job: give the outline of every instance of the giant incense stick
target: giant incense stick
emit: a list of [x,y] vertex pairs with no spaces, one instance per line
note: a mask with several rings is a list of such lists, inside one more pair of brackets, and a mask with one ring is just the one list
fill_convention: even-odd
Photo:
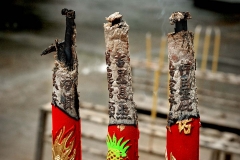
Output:
[[117,159],[128,160],[138,160],[138,144],[139,134],[137,117],[136,106],[133,100],[132,81],[130,62],[130,58],[129,45],[128,35],[129,27],[126,22],[122,20],[122,15],[117,12],[106,18],[108,22],[104,24],[104,28],[106,48],[106,53],[107,75],[109,95],[109,123],[108,130],[107,143],[108,149],[107,160],[113,160]]
[[74,21],[75,17],[75,13],[73,10],[63,9],[61,14],[66,15],[66,24],[65,41],[61,42],[55,41],[55,45],[50,45],[47,49],[43,51],[42,56],[55,51],[54,58],[55,56],[55,66],[53,70],[53,81],[52,104],[52,151],[53,155],[52,156],[53,160],[82,160],[81,153],[80,126],[79,105],[78,94],[77,90],[78,78],[78,63],[76,51],[75,49],[76,45],[76,26]]
[[171,24],[176,24],[175,33],[168,33],[168,57],[169,61],[170,87],[170,96],[169,94],[170,109],[168,117],[167,134],[166,159],[171,160],[199,160],[199,138],[200,118],[197,106],[198,105],[196,81],[195,76],[196,64],[196,60],[194,59],[193,42],[193,33],[187,30],[187,19],[191,18],[189,12],[175,12],[169,17]]

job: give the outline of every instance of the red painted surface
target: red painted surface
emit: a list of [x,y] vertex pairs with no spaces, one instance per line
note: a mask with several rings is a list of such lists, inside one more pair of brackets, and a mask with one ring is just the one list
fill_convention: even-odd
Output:
[[65,126],[65,135],[69,134],[72,131],[74,131],[72,136],[70,140],[74,140],[74,147],[72,148],[76,149],[76,153],[75,160],[82,160],[81,145],[81,121],[79,120],[74,119],[69,116],[60,109],[59,108],[52,105],[52,129],[53,143],[58,133],[59,135],[60,130]]
[[191,124],[191,133],[189,134],[184,134],[184,131],[180,132],[179,133],[178,124],[175,124],[170,127],[170,131],[168,128],[167,131],[167,144],[166,148],[167,150],[167,154],[168,160],[172,160],[170,157],[171,152],[172,154],[176,159],[177,160],[199,160],[199,129],[201,125],[200,122],[200,118],[192,118],[192,121],[187,124]]
[[126,146],[130,146],[128,150],[127,151],[127,158],[126,156],[125,160],[138,160],[139,155],[138,154],[138,145],[139,135],[139,131],[137,126],[129,126],[125,125],[125,128],[121,131],[120,127],[119,127],[116,125],[110,125],[112,126],[108,126],[108,134],[112,137],[115,133],[116,138],[119,139],[123,137],[123,141],[129,140],[129,141],[126,145]]

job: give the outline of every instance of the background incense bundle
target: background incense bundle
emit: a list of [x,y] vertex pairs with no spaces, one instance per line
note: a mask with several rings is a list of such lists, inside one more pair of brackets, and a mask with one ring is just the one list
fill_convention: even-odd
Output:
[[77,56],[75,48],[76,40],[76,26],[74,21],[75,17],[75,11],[66,9],[62,9],[62,15],[66,15],[66,24],[65,41],[61,42],[55,41],[55,45],[50,45],[47,49],[43,51],[42,55],[49,54],[47,53],[55,52],[55,66],[53,69],[53,81],[52,104],[52,146],[53,160],[59,159],[64,160],[82,160],[81,147],[81,139],[80,134],[81,132],[79,110],[79,104],[77,88],[78,80],[78,63]]
[[133,100],[132,81],[130,62],[129,44],[128,35],[129,27],[126,22],[122,20],[122,15],[116,12],[105,19],[109,22],[104,24],[104,28],[106,48],[106,53],[107,75],[109,95],[109,121],[107,141],[108,149],[107,160],[111,160],[115,159],[114,157],[121,159],[138,160],[138,144],[139,134],[137,117],[136,106]]
[[171,24],[176,24],[175,33],[168,33],[168,48],[169,70],[170,78],[169,82],[170,90],[169,100],[170,104],[170,108],[168,117],[167,134],[166,159],[171,160],[175,159],[178,160],[199,160],[199,137],[200,119],[199,113],[197,108],[198,102],[197,95],[196,78],[195,80],[196,61],[194,57],[193,44],[193,33],[188,31],[187,30],[187,19],[191,18],[190,12],[174,12],[169,19]]

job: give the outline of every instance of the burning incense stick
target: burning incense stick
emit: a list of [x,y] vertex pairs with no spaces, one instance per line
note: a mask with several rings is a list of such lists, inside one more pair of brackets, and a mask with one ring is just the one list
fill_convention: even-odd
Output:
[[139,135],[137,115],[136,106],[133,100],[132,81],[130,62],[130,58],[129,45],[128,35],[129,27],[126,22],[122,20],[122,15],[116,12],[105,19],[109,22],[104,24],[104,28],[106,48],[106,53],[107,73],[109,96],[109,121],[107,142],[108,148],[107,160],[113,160],[117,158],[124,160],[126,159],[133,160],[138,160],[138,143]]
[[170,105],[170,109],[168,117],[167,134],[166,159],[171,160],[199,160],[199,137],[200,119],[199,112],[197,108],[198,101],[197,96],[197,91],[195,75],[196,65],[196,60],[194,59],[193,42],[193,33],[187,30],[187,19],[191,18],[190,12],[175,12],[169,17],[171,24],[176,24],[175,33],[168,33],[168,50],[170,82],[169,84],[170,88],[170,94],[169,99]]
[[81,132],[80,127],[79,104],[77,88],[78,80],[78,63],[76,51],[75,49],[76,45],[76,26],[74,21],[75,17],[75,11],[66,9],[62,9],[62,15],[66,15],[66,22],[65,41],[61,42],[55,41],[55,45],[50,45],[47,49],[43,51],[41,55],[45,55],[52,52],[55,52],[54,56],[55,58],[55,66],[53,70],[53,81],[52,104],[52,146],[53,160],[59,159],[64,160],[81,160],[81,139],[80,134]]

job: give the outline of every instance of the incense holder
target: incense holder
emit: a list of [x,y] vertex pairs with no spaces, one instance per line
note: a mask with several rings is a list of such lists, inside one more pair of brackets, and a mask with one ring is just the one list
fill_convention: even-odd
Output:
[[190,12],[174,12],[169,19],[171,24],[175,24],[175,32],[168,34],[168,49],[169,71],[170,78],[169,81],[169,86],[170,90],[169,101],[170,105],[167,123],[167,136],[166,155],[166,160],[199,160],[199,137],[200,119],[199,112],[197,107],[198,103],[196,81],[195,75],[196,65],[196,61],[194,57],[193,42],[194,37],[193,33],[187,30],[187,19],[191,18]]
[[54,59],[55,59],[53,71],[53,81],[52,104],[52,156],[53,160],[82,160],[81,149],[81,125],[79,113],[79,96],[77,91],[78,79],[78,62],[76,50],[76,26],[74,21],[75,17],[75,11],[66,9],[62,9],[62,15],[66,15],[66,24],[65,37],[64,41],[60,42],[56,39],[54,44],[50,45],[48,48],[43,51],[41,55],[45,55],[54,52]]
[[133,101],[132,80],[130,61],[129,42],[128,35],[129,27],[127,23],[122,20],[122,15],[117,12],[106,18],[108,22],[104,24],[104,30],[106,47],[106,51],[105,53],[106,57],[107,71],[107,75],[109,95],[109,119],[110,117],[109,123],[110,125],[115,124],[137,125],[137,120],[136,105],[134,101]]
[[106,48],[105,56],[106,56],[107,71],[107,75],[109,95],[109,121],[107,141],[108,151],[107,156],[107,160],[113,160],[117,159],[126,160],[138,160],[138,140],[139,138],[138,121],[136,106],[135,102],[133,101],[132,78],[130,62],[129,42],[128,35],[129,27],[127,23],[122,20],[122,15],[118,12],[116,12],[105,19],[109,22],[104,23],[104,29]]

